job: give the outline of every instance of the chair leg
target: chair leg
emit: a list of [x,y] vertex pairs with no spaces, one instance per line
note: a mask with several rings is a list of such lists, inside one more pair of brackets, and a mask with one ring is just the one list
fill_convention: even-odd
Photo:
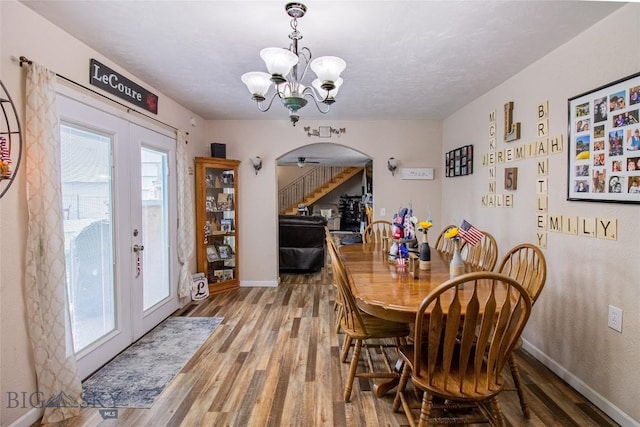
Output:
[[502,427],[506,425],[505,422],[499,403],[496,397],[495,396],[490,399],[490,403],[495,420],[495,423],[496,427]]
[[344,364],[345,363],[347,362],[348,354],[350,348],[353,340],[351,336],[347,335],[345,335],[344,341],[341,353],[341,360]]
[[397,389],[393,404],[393,411],[397,413],[402,403],[402,398],[401,396],[404,392],[410,376],[410,368],[408,364],[405,364],[403,368],[402,372]]
[[423,395],[423,399],[422,401],[420,417],[418,425],[420,427],[427,427],[428,425],[431,408],[433,402],[433,396],[426,392]]
[[530,420],[530,411],[525,396],[524,386],[513,354],[511,354],[508,361],[512,376],[518,395],[520,403],[521,409],[525,418]]
[[348,377],[346,381],[344,393],[344,401],[346,402],[350,401],[350,397],[352,389],[354,379],[355,379],[357,367],[359,360],[362,344],[362,339],[356,339],[355,345],[350,366],[349,371]]
[[336,312],[336,334],[340,333],[341,329],[341,320],[343,315],[343,311],[344,309],[342,305],[336,303],[336,307],[335,305],[334,309]]

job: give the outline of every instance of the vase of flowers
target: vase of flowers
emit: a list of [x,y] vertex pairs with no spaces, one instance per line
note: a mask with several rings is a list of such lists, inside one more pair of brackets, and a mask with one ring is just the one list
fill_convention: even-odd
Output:
[[432,227],[432,222],[429,220],[425,221],[421,221],[417,224],[418,231],[422,231],[422,240],[419,251],[419,269],[427,271],[431,269],[431,264],[430,247],[428,241],[428,229]]
[[460,251],[460,243],[459,230],[457,227],[453,227],[446,232],[444,237],[452,240],[453,246],[453,254],[450,263],[450,279],[454,278],[464,273],[464,263]]

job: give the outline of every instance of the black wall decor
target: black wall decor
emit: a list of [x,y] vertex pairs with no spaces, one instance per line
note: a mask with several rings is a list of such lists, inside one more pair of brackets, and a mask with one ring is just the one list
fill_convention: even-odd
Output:
[[467,145],[450,151],[445,154],[445,177],[451,177],[473,174],[473,145]]

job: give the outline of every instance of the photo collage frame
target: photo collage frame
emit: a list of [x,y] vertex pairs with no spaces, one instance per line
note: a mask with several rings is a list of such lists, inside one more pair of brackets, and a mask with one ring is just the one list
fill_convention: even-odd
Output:
[[568,164],[568,200],[631,203],[640,203],[640,72],[630,76],[569,99],[568,104],[568,133],[569,137]]
[[450,151],[445,154],[445,177],[451,177],[469,175],[473,173],[473,145],[466,145]]

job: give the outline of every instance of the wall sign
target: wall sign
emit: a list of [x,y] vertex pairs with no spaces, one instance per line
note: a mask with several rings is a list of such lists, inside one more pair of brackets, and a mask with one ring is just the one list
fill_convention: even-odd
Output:
[[153,113],[157,115],[158,107],[158,96],[152,93],[101,63],[94,59],[90,59],[90,84],[98,87],[113,95]]
[[407,180],[434,180],[434,173],[433,168],[401,168],[402,179]]

